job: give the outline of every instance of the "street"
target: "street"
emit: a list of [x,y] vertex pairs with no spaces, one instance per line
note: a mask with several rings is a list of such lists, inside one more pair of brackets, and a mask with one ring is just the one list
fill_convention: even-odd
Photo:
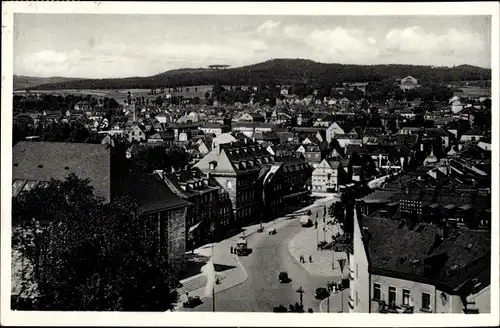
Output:
[[[215,294],[215,311],[266,312],[272,312],[274,307],[281,305],[288,306],[299,301],[299,295],[296,291],[300,286],[304,290],[303,303],[306,312],[310,307],[315,312],[320,312],[320,301],[314,298],[315,289],[319,287],[325,287],[328,281],[338,280],[340,276],[317,276],[309,273],[291,256],[288,245],[293,236],[302,229],[314,229],[312,228],[303,228],[298,220],[290,218],[276,223],[277,235],[269,235],[267,230],[263,233],[256,233],[248,237],[248,244],[254,251],[248,256],[239,258],[241,264],[244,268],[248,275],[248,279],[241,284]],[[179,309],[190,311],[212,311],[212,297],[202,299],[204,303],[192,309]],[[278,279],[278,274],[282,271],[288,272],[292,282],[281,284]]]

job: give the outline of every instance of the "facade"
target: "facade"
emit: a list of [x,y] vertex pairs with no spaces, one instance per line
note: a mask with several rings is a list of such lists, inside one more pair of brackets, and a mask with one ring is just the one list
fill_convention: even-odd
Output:
[[326,141],[329,142],[338,134],[342,135],[345,133],[343,129],[335,122],[334,122],[329,126],[327,127],[326,132]]
[[226,126],[221,124],[211,123],[205,123],[200,125],[199,129],[205,133],[205,134],[209,133],[213,134],[217,137],[223,133],[229,132],[229,128]]
[[312,173],[312,190],[315,192],[337,192],[339,187],[342,182],[342,175],[344,170],[340,161],[336,161],[331,159],[323,159],[314,169]]
[[233,142],[216,145],[207,155],[193,166],[199,169],[210,177],[216,180],[229,195],[232,205],[233,214],[232,219],[231,226],[235,228],[247,223],[257,220],[260,214],[260,208],[262,187],[260,182],[262,177],[261,171],[266,164],[271,165],[274,161],[274,156],[268,153],[263,146],[251,141],[247,139],[243,142]]
[[157,172],[173,193],[192,204],[187,210],[186,219],[186,246],[187,250],[195,248],[204,243],[212,241],[216,239],[221,231],[225,231],[230,221],[231,209],[231,204],[225,196],[223,190],[215,181],[204,174],[198,169],[193,168],[188,170],[170,171],[172,172],[161,171]]
[[261,196],[263,208],[262,214],[265,215],[264,220],[288,213],[290,208],[293,208],[303,200],[308,197],[311,191],[311,178],[312,168],[304,159],[294,156],[287,156],[283,157],[276,157],[275,162],[263,169],[262,192]]
[[139,125],[135,124],[133,126],[125,130],[125,132],[128,136],[127,138],[129,142],[138,141],[136,142],[141,142],[146,140],[146,135],[142,128]]
[[450,229],[444,226],[389,219],[377,217],[361,217],[354,215],[353,253],[350,264],[351,294],[349,300],[350,311],[358,313],[487,313],[491,311],[489,304],[490,282],[490,234],[484,231],[464,229]]

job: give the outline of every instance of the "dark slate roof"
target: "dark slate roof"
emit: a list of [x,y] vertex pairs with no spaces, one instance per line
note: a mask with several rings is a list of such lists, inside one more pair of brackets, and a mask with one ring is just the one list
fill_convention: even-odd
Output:
[[63,180],[68,177],[70,173],[75,173],[80,179],[91,179],[90,184],[94,189],[94,195],[110,200],[110,150],[104,146],[99,144],[68,143],[56,142],[27,142],[21,141],[14,146],[12,150],[13,158],[13,164],[12,179],[43,181],[48,181],[52,178],[58,180]]
[[[207,186],[204,182],[206,175],[201,172],[198,168],[192,168],[189,170],[183,170],[175,172],[169,173],[164,173],[164,178],[168,179],[176,189],[187,197],[200,194],[217,189],[214,185],[215,181],[208,179],[209,184]],[[181,186],[184,183],[188,184],[193,182],[193,188],[188,188],[187,190],[183,190]]]
[[[485,269],[489,269],[490,247],[491,237],[490,232],[486,231],[463,229],[451,234],[440,243],[435,244],[436,236],[440,233],[436,226],[428,224],[420,224],[410,230],[407,225],[402,225],[401,221],[371,217],[360,218],[358,217],[368,255],[371,272],[398,277],[405,279],[430,283],[447,290],[455,291],[471,278],[479,275]],[[435,261],[433,273],[425,270],[423,265],[431,262]]]
[[175,208],[188,206],[192,204],[184,200],[173,193],[157,174],[150,174],[142,172],[132,161],[122,157],[114,157],[113,162],[117,165],[113,165],[112,180],[111,190],[113,197],[129,197],[136,201],[138,205],[143,212],[152,213]]

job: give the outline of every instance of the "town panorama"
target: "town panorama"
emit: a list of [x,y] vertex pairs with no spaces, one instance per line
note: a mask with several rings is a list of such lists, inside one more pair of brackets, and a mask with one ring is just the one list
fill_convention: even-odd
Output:
[[307,59],[274,59],[247,66],[218,61],[200,68],[171,71],[145,78],[87,79],[14,77],[12,136],[12,237],[11,310],[87,311],[238,312],[360,313],[410,314],[415,313],[490,313],[492,134],[491,70],[470,65],[442,66],[325,64]]

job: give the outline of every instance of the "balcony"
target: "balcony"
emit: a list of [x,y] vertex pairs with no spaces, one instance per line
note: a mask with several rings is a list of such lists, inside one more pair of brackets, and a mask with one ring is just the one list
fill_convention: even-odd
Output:
[[384,301],[378,301],[379,303],[378,313],[385,313],[394,314],[405,313],[409,314],[414,312],[414,308],[412,306],[404,305],[399,305],[399,306],[393,303],[394,304],[388,304]]

